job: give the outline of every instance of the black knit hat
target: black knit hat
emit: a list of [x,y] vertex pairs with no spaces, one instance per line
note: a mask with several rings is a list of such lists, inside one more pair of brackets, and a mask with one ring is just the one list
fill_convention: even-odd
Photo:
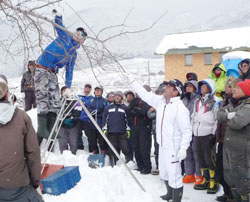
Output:
[[85,32],[84,28],[80,27],[79,27],[75,30],[78,32],[82,32],[82,36],[81,34],[82,37],[87,37],[87,35],[88,37],[87,32]]

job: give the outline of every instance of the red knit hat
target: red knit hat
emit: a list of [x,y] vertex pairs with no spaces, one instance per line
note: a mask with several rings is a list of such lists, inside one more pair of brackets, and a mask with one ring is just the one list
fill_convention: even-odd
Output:
[[239,86],[245,94],[246,96],[250,96],[250,79],[245,79],[244,81],[237,83],[237,86]]

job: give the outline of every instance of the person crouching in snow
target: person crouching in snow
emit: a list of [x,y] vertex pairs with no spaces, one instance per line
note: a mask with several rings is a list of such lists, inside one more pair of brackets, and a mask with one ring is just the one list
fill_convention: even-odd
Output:
[[[72,154],[76,154],[77,150],[78,142],[78,128],[77,123],[79,116],[80,118],[81,110],[81,106],[79,111],[76,106],[72,110],[73,105],[77,102],[76,100],[72,101],[71,99],[67,100],[64,108],[64,112],[65,116],[68,112],[69,113],[65,118],[59,131],[59,140],[58,138],[60,151],[61,153],[65,150],[68,150],[68,146],[69,147]],[[65,99],[66,99],[70,97],[72,93],[68,87],[66,86],[65,86],[61,88],[61,94],[62,98],[65,97]]]
[[[127,157],[131,156],[129,147],[128,142],[128,136],[130,136],[130,129],[128,126],[127,115],[128,111],[128,107],[123,104],[122,103],[123,98],[124,96],[122,92],[118,91],[114,93],[114,103],[105,108],[104,114],[103,117],[103,124],[102,122],[104,133],[118,152],[121,149],[126,158],[127,163],[131,159],[127,159]],[[115,155],[111,149],[109,147],[108,154],[110,159],[110,163],[112,167],[117,164],[116,163],[117,159]]]
[[250,115],[250,79],[246,79],[242,82],[237,83],[235,88],[233,88],[232,92],[233,100],[226,106],[220,109],[218,113],[218,121],[227,121],[227,125],[226,132],[223,147],[223,161],[225,177],[226,182],[230,185],[233,195],[235,202],[250,202],[250,166],[249,168],[250,162]]
[[130,83],[134,90],[143,100],[156,109],[157,112],[156,117],[156,129],[157,141],[159,145],[159,164],[160,178],[164,180],[167,188],[167,194],[160,197],[164,200],[168,200],[172,199],[173,202],[180,202],[182,198],[183,192],[182,172],[181,167],[181,161],[186,158],[186,152],[190,144],[192,137],[192,130],[190,122],[190,114],[187,108],[185,107],[180,98],[183,92],[183,84],[177,79],[175,79],[164,83],[167,85],[164,92],[164,95],[160,96],[147,92],[144,88],[135,81],[128,77]]
[[[203,178],[201,174],[201,170],[199,165],[198,158],[197,148],[195,143],[195,141],[194,137],[187,151],[187,158],[184,160],[185,172],[186,175],[184,176],[183,181],[185,183],[191,183],[195,182],[196,185],[200,184],[203,180]],[[184,97],[183,95],[182,101],[183,103],[191,113],[189,114],[192,115],[194,107],[195,100],[199,97],[198,92],[198,81],[194,80],[189,80],[184,84],[185,90]],[[191,116],[190,115],[190,118],[191,120]]]
[[[72,36],[68,33],[61,29],[57,27],[55,27],[58,37],[50,44],[46,48],[41,55],[37,60],[34,78],[35,88],[35,94],[37,103],[38,123],[38,131],[37,129],[39,143],[41,143],[43,138],[48,138],[51,130],[53,126],[56,119],[56,114],[60,108],[60,97],[58,81],[57,74],[60,68],[65,67],[66,71],[66,78],[65,85],[70,88],[72,83],[73,73],[74,68],[77,55],[77,50],[84,41],[87,35],[87,34],[82,27],[76,28],[76,33]],[[64,27],[62,23],[62,17],[54,8],[53,12],[55,15],[55,23],[60,26]]]
[[214,160],[211,154],[212,154],[213,148],[215,144],[215,134],[217,126],[216,116],[220,105],[221,100],[215,96],[216,88],[214,81],[210,79],[204,79],[198,83],[198,91],[200,95],[200,98],[196,100],[194,104],[194,108],[192,116],[192,120],[194,139],[197,149],[199,165],[200,165],[201,171],[203,178],[203,183],[194,186],[194,189],[199,190],[207,190],[207,194],[213,194],[217,192],[219,188],[218,181],[215,174],[215,167]]

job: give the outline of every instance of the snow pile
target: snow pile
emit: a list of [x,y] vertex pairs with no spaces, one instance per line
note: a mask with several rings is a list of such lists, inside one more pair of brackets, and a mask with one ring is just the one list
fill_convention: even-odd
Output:
[[250,52],[242,51],[232,51],[234,52],[230,52],[223,55],[223,61],[231,59],[243,59],[241,60],[248,58],[250,58]]
[[229,50],[241,47],[250,47],[249,34],[250,36],[250,27],[244,27],[242,28],[237,28],[220,30],[210,31],[197,32],[187,33],[174,34],[166,35],[161,42],[157,48],[156,53],[159,54],[164,54],[172,49],[187,49],[192,46],[201,48],[210,47],[214,49],[223,49],[225,48]]

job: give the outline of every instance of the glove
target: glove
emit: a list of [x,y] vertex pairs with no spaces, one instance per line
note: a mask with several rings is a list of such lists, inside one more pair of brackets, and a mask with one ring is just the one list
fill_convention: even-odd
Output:
[[216,143],[216,136],[212,134],[211,134],[209,138],[209,144],[213,147]]
[[62,13],[58,12],[58,10],[54,9],[52,11],[52,15],[55,16],[62,16]]
[[233,118],[235,116],[236,112],[229,112],[227,115],[227,117],[229,120]]
[[127,130],[127,138],[129,139],[131,134],[130,130]]
[[181,149],[180,150],[178,153],[177,158],[180,162],[181,161],[185,159],[187,154],[186,151],[187,150]]
[[103,132],[106,136],[107,134],[107,129],[104,129]]

